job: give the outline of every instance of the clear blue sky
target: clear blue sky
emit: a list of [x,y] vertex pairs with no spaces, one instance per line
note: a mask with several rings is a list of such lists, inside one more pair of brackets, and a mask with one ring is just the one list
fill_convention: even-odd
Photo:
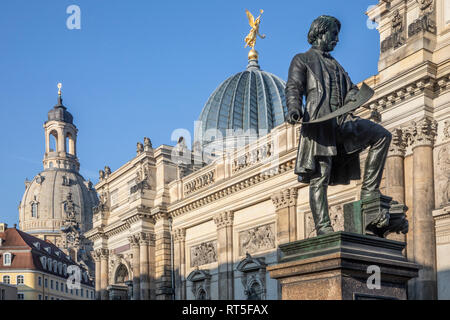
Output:
[[[261,68],[277,75],[286,80],[290,61],[295,54],[308,49],[306,34],[313,19],[322,14],[335,15],[343,24],[339,43],[334,54],[356,83],[376,74],[379,51],[379,36],[377,30],[367,28],[365,13],[369,5],[377,4],[378,0],[318,0],[314,1],[298,0],[224,0],[161,1],[139,0],[50,0],[40,1],[18,0],[2,0],[0,4],[0,146],[0,220],[11,225],[18,222],[18,205],[25,189],[24,179],[31,179],[43,169],[44,141],[43,123],[47,120],[47,113],[56,103],[58,82],[62,82],[64,103],[72,114],[79,132],[77,144],[82,176],[97,183],[98,170],[109,164],[113,171],[135,156],[136,143],[148,135],[156,147],[162,144],[176,144],[170,138],[174,129],[183,128],[193,131],[193,126],[210,94],[223,80],[246,67],[248,49],[244,49],[244,38],[250,29],[245,14],[245,7],[254,13],[264,9],[260,32],[267,35],[266,39],[257,41]],[[77,4],[81,9],[81,30],[69,30],[66,26],[67,6]]]

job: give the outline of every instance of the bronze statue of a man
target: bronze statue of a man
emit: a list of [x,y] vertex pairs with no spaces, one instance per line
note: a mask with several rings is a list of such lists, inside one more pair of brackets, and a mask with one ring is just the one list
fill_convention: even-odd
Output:
[[[392,135],[379,124],[355,116],[351,113],[347,113],[321,123],[307,124],[307,122],[319,119],[334,112],[348,103],[355,100],[359,90],[353,83],[341,65],[329,54],[338,43],[341,24],[336,18],[329,16],[321,16],[312,22],[307,41],[313,46],[309,51],[296,55],[291,62],[286,90],[289,123],[294,124],[303,118],[303,122],[295,169],[299,182],[310,184],[310,206],[318,235],[333,232],[328,211],[327,191],[328,185],[349,184],[351,180],[359,180],[361,175],[359,153],[366,148],[370,147],[365,167],[361,193],[362,199],[380,195],[379,187]],[[306,106],[302,104],[304,95],[306,99]]]

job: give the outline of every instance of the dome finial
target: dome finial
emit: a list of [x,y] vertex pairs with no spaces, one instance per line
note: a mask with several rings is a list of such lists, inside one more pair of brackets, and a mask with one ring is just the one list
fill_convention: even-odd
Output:
[[264,12],[261,8],[260,15],[255,19],[253,15],[246,9],[247,18],[248,18],[251,28],[250,32],[245,39],[246,44],[245,47],[249,46],[249,47],[253,48],[248,52],[249,67],[255,67],[259,68],[257,61],[259,57],[258,53],[255,49],[256,40],[258,36],[263,39],[267,36],[259,34],[259,27],[261,20],[261,16]]
[[57,85],[58,91],[58,105],[62,105],[62,94],[61,90],[62,86],[62,83],[58,83]]

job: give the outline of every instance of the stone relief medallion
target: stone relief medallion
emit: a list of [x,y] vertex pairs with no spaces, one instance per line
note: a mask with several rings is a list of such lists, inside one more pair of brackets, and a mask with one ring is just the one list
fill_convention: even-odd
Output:
[[263,226],[259,226],[248,230],[243,231],[239,233],[239,241],[240,255],[242,256],[246,254],[246,253],[250,254],[275,248],[276,247],[275,240],[275,224],[271,223]]
[[190,248],[190,267],[196,267],[215,262],[217,261],[217,241],[208,241],[210,242],[205,242]]
[[435,180],[436,186],[436,202],[438,208],[442,207],[446,205],[450,202],[450,144],[444,146],[437,152],[436,167],[436,176]]

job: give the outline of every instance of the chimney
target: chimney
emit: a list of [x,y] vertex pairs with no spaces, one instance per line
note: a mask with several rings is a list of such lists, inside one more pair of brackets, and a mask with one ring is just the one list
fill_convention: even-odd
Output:
[[5,232],[7,228],[7,224],[5,223],[0,223],[0,232]]

